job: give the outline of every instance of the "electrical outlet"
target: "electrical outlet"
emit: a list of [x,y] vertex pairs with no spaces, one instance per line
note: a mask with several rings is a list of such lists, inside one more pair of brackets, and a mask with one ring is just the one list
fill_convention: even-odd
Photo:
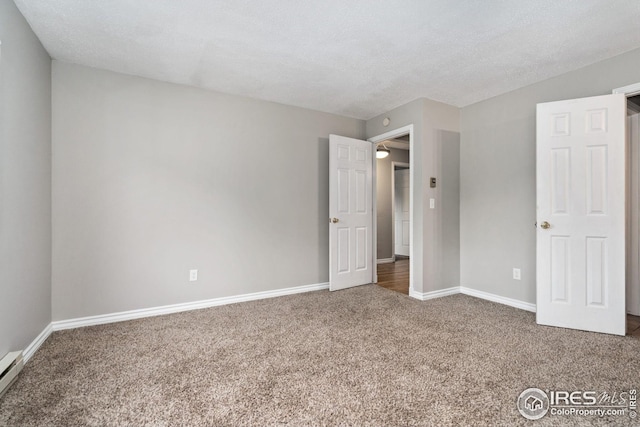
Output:
[[197,281],[198,279],[198,271],[197,269],[193,269],[189,271],[189,281]]
[[513,268],[513,279],[516,280],[521,280],[521,270],[518,268]]

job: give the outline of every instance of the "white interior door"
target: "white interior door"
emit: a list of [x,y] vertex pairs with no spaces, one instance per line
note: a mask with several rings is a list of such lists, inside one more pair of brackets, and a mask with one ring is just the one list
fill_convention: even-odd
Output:
[[625,193],[626,97],[621,94],[538,104],[537,111],[537,323],[546,325],[622,335],[626,332],[625,293]]
[[395,223],[394,246],[394,253],[397,255],[409,256],[410,242],[410,169],[394,170],[394,219]]
[[364,141],[330,134],[330,159],[329,163],[330,193],[329,213],[330,217],[330,290],[338,290],[373,282],[372,226],[373,222],[372,189],[372,144]]

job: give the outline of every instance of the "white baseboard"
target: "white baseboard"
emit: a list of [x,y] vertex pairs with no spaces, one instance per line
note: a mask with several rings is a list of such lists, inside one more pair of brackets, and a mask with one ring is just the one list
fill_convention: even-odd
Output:
[[493,294],[461,286],[459,291],[463,294],[487,300],[520,309],[536,313],[536,305],[534,304],[514,299]]
[[386,258],[382,259],[377,259],[377,264],[381,264],[392,263],[394,262],[394,259],[392,258]]
[[502,304],[516,308],[536,313],[536,305],[518,300],[493,294],[461,286],[457,287],[450,287],[450,288],[423,293],[418,292],[411,289],[409,295],[414,298],[423,301],[443,297],[460,293],[482,299]]
[[50,322],[44,329],[34,340],[23,352],[24,363],[27,363],[29,360],[46,340],[50,336],[53,331],[52,325]]
[[54,331],[104,324],[175,313],[199,309],[236,303],[263,299],[308,292],[328,289],[329,285],[328,283],[315,284],[293,287],[269,291],[266,291],[212,299],[154,307],[100,315],[51,322]]
[[[51,334],[54,331],[83,327],[136,319],[211,307],[236,303],[270,298],[301,293],[329,289],[329,283],[320,283],[295,287],[211,299],[122,312],[50,322],[45,328],[23,352],[24,361],[27,362]],[[423,301],[460,293],[532,312],[536,312],[536,306],[533,304],[461,286],[423,293],[410,289],[410,297]]]
[[423,293],[410,289],[410,296],[416,299],[423,301],[442,297],[456,294],[460,293],[459,287],[452,287],[450,288]]

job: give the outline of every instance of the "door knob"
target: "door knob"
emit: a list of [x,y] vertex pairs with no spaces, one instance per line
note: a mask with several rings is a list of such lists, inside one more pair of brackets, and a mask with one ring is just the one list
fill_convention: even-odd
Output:
[[541,223],[541,228],[546,230],[547,229],[548,229],[552,226],[546,221],[545,221]]
[[334,223],[338,223],[339,221],[339,219],[337,218],[332,218],[331,217],[330,222]]

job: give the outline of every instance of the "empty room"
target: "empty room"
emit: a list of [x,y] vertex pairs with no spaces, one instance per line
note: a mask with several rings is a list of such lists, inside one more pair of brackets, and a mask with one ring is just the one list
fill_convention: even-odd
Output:
[[640,371],[640,3],[636,0],[426,1],[156,0],[0,0],[0,426],[212,426],[637,425]]

